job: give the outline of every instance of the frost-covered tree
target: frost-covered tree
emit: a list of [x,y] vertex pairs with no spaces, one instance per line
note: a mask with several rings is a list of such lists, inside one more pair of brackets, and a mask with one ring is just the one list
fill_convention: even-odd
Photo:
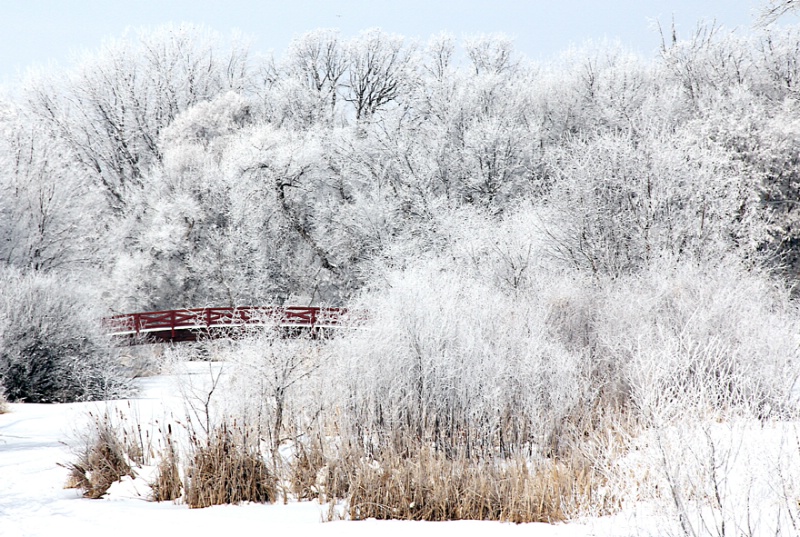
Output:
[[766,238],[766,226],[760,222],[756,180],[744,172],[735,160],[730,160],[721,148],[688,131],[673,135],[655,132],[637,139],[625,135],[605,134],[592,141],[569,144],[550,153],[552,173],[556,180],[549,195],[554,221],[546,227],[556,254],[578,267],[598,273],[621,274],[645,266],[655,257],[668,250],[678,256],[713,257],[742,248],[752,254],[754,245]]
[[271,301],[273,294],[287,293],[281,284],[283,275],[278,268],[283,258],[269,242],[269,232],[275,228],[276,208],[270,201],[270,190],[255,182],[242,169],[251,149],[247,147],[253,116],[251,103],[236,93],[227,93],[209,102],[199,104],[178,117],[162,134],[163,163],[155,168],[148,179],[152,185],[140,195],[136,217],[128,219],[133,243],[116,266],[115,275],[128,296],[127,307],[148,308],[171,308],[192,304],[209,305],[222,304],[230,306]]
[[786,14],[800,9],[800,3],[796,0],[766,0],[761,9],[758,22],[762,25],[768,25],[773,23]]
[[[349,63],[345,42],[340,37],[337,31],[321,29],[306,33],[294,39],[290,44],[284,61],[288,79],[299,82],[302,88],[308,91],[314,108],[309,112],[317,121],[326,122],[336,118],[340,97],[341,87],[345,79]],[[302,103],[302,98],[296,99]]]
[[348,56],[349,62],[346,86],[345,100],[352,104],[356,120],[366,119],[385,107],[402,99],[413,86],[415,82],[415,46],[407,44],[402,36],[384,33],[376,28],[365,32],[348,42]]
[[[703,25],[687,39],[674,38],[653,61],[638,57],[611,43],[589,44],[541,66],[515,55],[511,41],[499,35],[466,39],[461,62],[455,39],[441,34],[424,46],[375,29],[349,40],[328,29],[296,37],[283,57],[269,58],[254,68],[245,46],[223,43],[213,33],[190,26],[130,33],[85,56],[68,71],[31,75],[9,98],[3,154],[2,204],[6,263],[36,267],[72,266],[84,260],[114,274],[108,290],[116,307],[167,307],[311,297],[316,301],[347,302],[396,252],[442,251],[445,241],[439,216],[468,206],[488,210],[498,221],[520,202],[545,203],[554,250],[583,268],[614,274],[637,270],[657,251],[689,254],[735,250],[754,261],[792,265],[795,254],[793,118],[796,107],[796,30],[773,29],[754,35],[739,35]],[[89,205],[93,208],[91,222],[80,222]]]
[[162,155],[158,143],[161,130],[171,123],[181,111],[229,90],[243,90],[248,83],[247,48],[235,42],[224,49],[217,35],[203,28],[184,25],[137,32],[118,40],[109,41],[97,52],[84,54],[72,69],[65,73],[37,73],[31,76],[22,92],[30,110],[48,123],[53,133],[62,139],[69,148],[85,174],[103,188],[112,209],[122,211],[128,202],[128,189],[142,187],[150,168],[160,162]]
[[99,203],[104,202],[100,193],[91,183],[84,181],[72,160],[71,152],[37,119],[16,106],[9,104],[0,111],[0,237],[0,262],[25,270],[75,272],[103,264],[102,256],[108,253],[103,246],[100,221],[87,217]]
[[466,51],[476,75],[485,74],[493,74],[498,75],[511,72],[516,68],[518,62],[515,57],[512,39],[504,35],[484,35],[468,37],[464,44]]
[[121,282],[134,282],[127,295],[143,299],[141,307],[180,307],[184,304],[255,304],[282,301],[298,296],[305,300],[337,300],[337,291],[331,291],[329,280],[341,274],[338,251],[330,250],[319,221],[328,209],[325,202],[332,191],[321,174],[324,166],[316,133],[299,132],[256,121],[250,102],[237,94],[230,93],[191,109],[177,119],[163,134],[164,162],[152,177],[153,187],[142,195],[141,212],[131,223],[135,247],[119,261],[117,273]]

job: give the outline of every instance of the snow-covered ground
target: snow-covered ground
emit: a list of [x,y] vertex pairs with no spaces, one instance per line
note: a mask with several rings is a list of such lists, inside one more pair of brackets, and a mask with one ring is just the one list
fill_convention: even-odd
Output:
[[72,460],[71,447],[77,444],[76,427],[90,412],[101,413],[118,409],[136,414],[141,422],[162,417],[180,402],[174,376],[157,376],[140,380],[141,390],[137,398],[129,401],[53,405],[11,404],[9,413],[0,415],[0,537],[40,537],[80,535],[146,536],[163,535],[177,531],[190,535],[221,535],[242,530],[275,533],[284,528],[296,536],[298,530],[316,535],[468,535],[528,535],[563,536],[608,535],[624,529],[625,517],[558,525],[536,524],[519,525],[468,521],[436,523],[393,521],[352,521],[322,522],[327,508],[315,502],[296,502],[269,505],[253,504],[193,509],[170,502],[156,503],[147,500],[149,491],[144,478],[116,483],[102,500],[83,499],[78,491],[63,488],[69,471],[60,465]]

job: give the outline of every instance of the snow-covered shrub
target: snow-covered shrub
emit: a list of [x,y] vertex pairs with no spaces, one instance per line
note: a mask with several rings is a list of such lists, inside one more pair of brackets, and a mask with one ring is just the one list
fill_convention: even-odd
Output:
[[128,388],[128,380],[116,359],[116,354],[109,340],[103,335],[100,320],[102,315],[74,284],[50,275],[36,273],[24,274],[11,269],[0,273],[0,381],[10,401],[43,402],[60,402],[101,399],[119,395]]
[[532,443],[549,452],[613,421],[617,424],[651,418],[653,413],[742,412],[763,417],[796,409],[800,317],[785,288],[770,275],[732,257],[712,259],[652,252],[639,269],[616,274],[595,274],[550,255],[540,208],[522,207],[499,221],[479,214],[453,216],[454,229],[439,228],[450,237],[443,253],[410,261],[388,270],[352,308],[366,312],[363,326],[347,333],[334,345],[338,360],[332,393],[338,393],[334,404],[343,407],[343,420],[353,422],[352,436],[378,448],[408,436],[446,449],[473,452],[512,451]]
[[[422,463],[422,449],[463,465],[475,476],[487,477],[489,469],[476,462],[524,455],[533,464],[586,463],[598,473],[586,483],[594,492],[582,508],[599,512],[653,488],[657,505],[669,507],[685,496],[699,512],[714,494],[716,457],[734,458],[719,441],[696,446],[665,441],[659,452],[658,434],[720,419],[771,419],[793,415],[797,411],[800,335],[800,317],[787,289],[770,274],[732,256],[715,259],[655,252],[637,269],[615,274],[596,274],[549,256],[536,232],[540,229],[537,210],[528,207],[494,221],[477,214],[452,220],[443,254],[426,254],[389,268],[353,306],[361,322],[328,345],[333,357],[323,411],[341,436],[340,442],[374,461],[355,470],[359,456],[344,462],[349,472],[351,516],[418,516],[433,504],[438,511],[459,508],[439,501],[436,487],[404,491],[395,477],[412,476]],[[636,447],[655,477],[619,464]],[[739,496],[718,499],[714,508],[735,514]],[[391,495],[390,514],[362,508]],[[670,493],[670,472],[681,472],[674,494]],[[463,477],[454,466],[446,468],[455,483]],[[577,473],[568,475],[573,487],[580,477]]]
[[[632,441],[631,448],[617,459],[613,487],[623,497],[651,505],[652,514],[662,528],[658,535],[724,536],[729,535],[797,535],[800,510],[800,453],[796,423],[778,421],[766,422],[735,418],[723,421],[697,420],[691,416],[667,426],[649,428]],[[634,534],[653,534],[646,531]]]
[[621,382],[629,387],[632,402],[644,418],[668,419],[686,412],[715,413],[741,412],[762,418],[796,412],[800,371],[800,318],[786,288],[761,271],[745,267],[734,259],[725,259],[714,262],[680,261],[662,258],[642,272],[607,282],[595,321],[597,344],[596,359],[608,364],[620,378],[607,380]]
[[245,339],[239,340],[236,374],[240,382],[249,378],[246,388],[250,401],[254,398],[260,402],[259,414],[265,426],[263,435],[271,440],[270,445],[277,449],[284,439],[293,437],[305,425],[303,415],[311,416],[319,412],[320,402],[316,399],[312,389],[321,365],[320,342],[302,335],[295,339],[285,339],[273,330],[252,331]]
[[369,312],[366,323],[337,342],[340,360],[336,377],[343,413],[342,419],[352,425],[353,438],[365,439],[378,448],[408,440],[428,442],[448,452],[470,455],[501,453],[510,454],[545,436],[581,402],[584,390],[580,352],[571,352],[545,332],[547,309],[507,294],[476,279],[448,271],[434,263],[390,275],[386,291],[369,295],[356,307]]
[[8,408],[7,399],[5,395],[5,392],[2,386],[0,384],[0,414],[2,414],[8,412]]
[[[301,433],[320,412],[322,401],[318,396],[319,373],[323,358],[321,348],[324,344],[322,340],[313,338],[310,333],[297,333],[291,338],[282,337],[282,329],[271,324],[273,320],[265,319],[265,326],[251,326],[227,340],[207,341],[202,344],[215,364],[209,364],[208,375],[199,375],[200,380],[195,379],[184,382],[180,388],[192,409],[196,426],[204,431],[229,416],[233,416],[249,424],[277,457],[280,445]],[[192,356],[191,350],[176,348],[169,351],[170,360],[185,360]]]
[[[283,338],[279,329],[267,318],[264,326],[252,326],[228,340],[207,341],[202,343],[210,361],[187,369],[188,375],[182,375],[179,389],[186,406],[186,416],[174,434],[189,442],[174,442],[167,436],[159,448],[159,468],[151,486],[153,499],[170,499],[179,493],[176,478],[179,473],[178,460],[185,462],[186,471],[183,475],[184,498],[193,507],[248,501],[274,501],[276,493],[275,479],[280,478],[282,483],[298,481],[292,488],[312,486],[317,470],[330,462],[305,459],[303,449],[312,445],[297,441],[302,437],[309,438],[308,432],[320,415],[321,401],[316,387],[320,362],[319,341],[310,337]],[[199,344],[194,349],[182,347],[168,350],[168,359],[181,370],[179,363],[191,359]],[[298,477],[303,472],[313,472],[314,476]]]

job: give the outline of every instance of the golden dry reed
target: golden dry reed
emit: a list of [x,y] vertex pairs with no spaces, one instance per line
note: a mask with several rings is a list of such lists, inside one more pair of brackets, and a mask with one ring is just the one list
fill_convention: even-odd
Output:
[[185,477],[185,502],[192,508],[199,508],[222,504],[235,504],[243,502],[271,502],[275,500],[277,493],[275,478],[269,471],[265,460],[258,449],[257,442],[249,436],[245,430],[235,424],[223,424],[209,431],[208,440],[202,441],[196,437],[192,438],[193,452]]

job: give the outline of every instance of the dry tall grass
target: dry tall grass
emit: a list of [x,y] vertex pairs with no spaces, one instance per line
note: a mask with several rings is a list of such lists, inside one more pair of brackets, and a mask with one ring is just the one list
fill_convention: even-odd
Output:
[[201,440],[192,436],[192,448],[194,452],[187,468],[184,487],[186,503],[192,508],[199,508],[223,504],[234,504],[244,502],[273,502],[277,495],[276,482],[258,448],[257,443],[244,428],[236,425],[223,423],[210,431],[207,440]]
[[320,490],[319,475],[326,466],[326,458],[322,450],[316,442],[309,447],[299,444],[297,450],[290,466],[290,471],[292,490],[293,494],[299,499],[311,499],[320,498],[323,492]]
[[343,455],[329,447],[326,451],[318,441],[308,446],[298,443],[295,455],[289,468],[292,493],[299,499],[318,499],[320,503],[331,502],[348,497],[354,465],[358,459],[352,453]]
[[181,496],[183,487],[178,464],[178,454],[172,436],[172,428],[169,423],[164,434],[165,451],[161,452],[156,474],[154,481],[150,484],[152,499],[156,502],[178,500]]
[[522,459],[474,461],[463,458],[451,459],[429,448],[421,448],[409,458],[390,452],[371,462],[362,460],[350,468],[349,517],[355,520],[370,518],[438,521],[453,520],[494,520],[518,523],[529,522],[555,522],[567,520],[583,511],[610,512],[616,507],[612,499],[604,497],[597,492],[603,484],[602,478],[589,467],[580,463],[566,463],[547,461],[533,465]]
[[135,477],[130,461],[130,457],[124,441],[125,437],[107,413],[102,416],[91,416],[93,420],[90,432],[84,437],[85,443],[76,455],[78,459],[66,465],[70,472],[66,488],[77,488],[82,490],[85,497],[95,499],[102,497],[108,490],[112,484],[120,480],[125,476]]

